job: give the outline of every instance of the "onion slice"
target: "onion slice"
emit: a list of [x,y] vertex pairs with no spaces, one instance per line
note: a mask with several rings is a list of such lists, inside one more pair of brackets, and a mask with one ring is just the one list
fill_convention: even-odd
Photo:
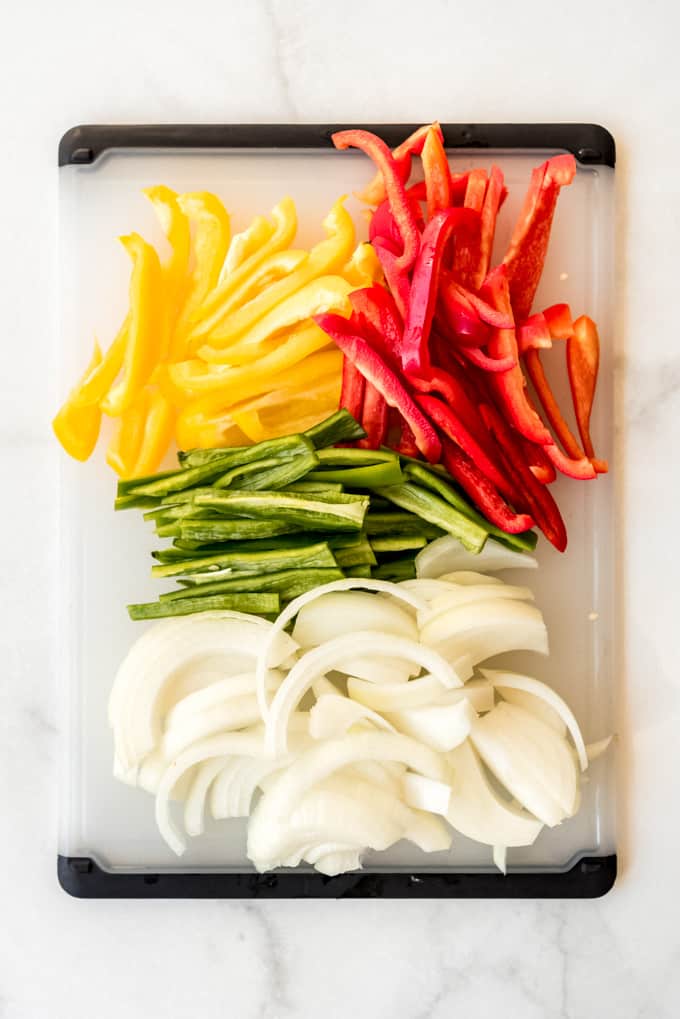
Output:
[[496,670],[482,669],[482,674],[503,694],[503,690],[517,690],[536,697],[552,708],[560,717],[572,737],[577,753],[581,770],[585,771],[588,766],[588,755],[581,731],[575,716],[564,700],[551,688],[545,684],[533,678],[513,673]]
[[408,772],[403,776],[403,793],[405,801],[412,808],[438,814],[446,817],[449,809],[451,794],[451,785],[427,778],[423,776]]
[[547,632],[541,612],[534,606],[522,601],[506,600],[494,597],[485,601],[476,602],[448,610],[437,616],[420,630],[423,643],[437,650],[449,660],[457,661],[464,655],[468,656],[472,666],[501,653],[518,650],[527,650],[548,654],[548,643]]
[[455,537],[447,535],[430,542],[415,558],[416,573],[419,578],[436,578],[454,571],[476,571],[484,573],[492,573],[507,569],[537,568],[537,561],[527,554],[514,551],[489,538],[479,553],[472,553],[465,549]]
[[310,711],[309,730],[311,736],[316,740],[334,739],[343,737],[355,724],[367,722],[379,729],[395,733],[395,728],[378,713],[363,705],[347,698],[333,694],[320,697]]
[[457,704],[413,708],[387,714],[388,719],[394,726],[396,730],[414,738],[437,751],[445,753],[455,748],[469,736],[473,724],[478,716],[466,697]]

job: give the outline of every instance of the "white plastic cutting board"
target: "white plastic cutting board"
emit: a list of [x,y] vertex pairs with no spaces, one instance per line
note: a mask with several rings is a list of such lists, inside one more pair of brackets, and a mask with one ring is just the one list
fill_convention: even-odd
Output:
[[[130,622],[124,605],[156,598],[161,586],[150,578],[150,552],[158,543],[138,511],[114,513],[115,478],[103,459],[107,432],[94,455],[84,466],[62,457],[60,679],[66,720],[61,788],[59,853],[94,858],[104,869],[201,870],[247,870],[244,821],[209,822],[206,835],[194,841],[181,861],[164,845],[155,827],[153,798],[112,779],[112,744],[106,717],[107,698],[117,666],[145,624]],[[130,261],[115,238],[134,229],[162,248],[165,243],[142,188],[162,182],[179,191],[209,190],[218,193],[231,213],[233,231],[241,230],[257,212],[264,214],[287,193],[296,201],[299,217],[298,246],[312,245],[321,235],[320,222],[338,195],[362,188],[372,171],[368,160],[360,154],[302,150],[181,151],[110,152],[90,166],[60,168],[61,216],[61,376],[64,395],[89,360],[95,333],[103,345],[109,344],[126,309]],[[541,537],[538,548],[539,570],[506,579],[531,584],[548,623],[551,657],[513,656],[512,663],[555,687],[571,704],[589,742],[612,732],[612,702],[617,680],[614,608],[613,478],[611,474],[594,482],[558,481],[554,490],[568,527],[569,549],[560,556]],[[561,194],[536,308],[567,300],[575,316],[586,312],[598,321],[602,342],[601,375],[592,423],[597,452],[611,460],[613,441],[612,235],[613,171],[606,167],[579,167],[575,182]],[[509,851],[510,868],[565,870],[582,855],[603,855],[615,852],[613,754],[593,765],[578,817],[541,835],[533,848]],[[450,852],[426,855],[407,842],[366,859],[367,869],[467,870],[490,867],[490,850],[457,836]],[[456,170],[496,162],[504,171],[510,194],[500,218],[495,250],[503,251],[534,165],[553,153],[483,152],[450,155]],[[562,352],[559,348],[545,358],[564,408],[570,405]],[[360,204],[352,197],[347,204],[361,233],[366,229]],[[552,361],[560,363],[558,374],[550,371]]]

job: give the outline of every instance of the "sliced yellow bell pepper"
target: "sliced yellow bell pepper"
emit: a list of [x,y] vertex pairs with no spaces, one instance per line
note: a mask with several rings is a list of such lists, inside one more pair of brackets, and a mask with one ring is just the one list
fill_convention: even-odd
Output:
[[262,216],[256,216],[248,227],[243,231],[234,235],[230,243],[219,278],[218,283],[221,283],[243,263],[247,258],[261,247],[274,234],[275,226]]
[[111,416],[119,416],[130,406],[139,390],[147,381],[159,358],[159,352],[162,346],[163,320],[163,283],[160,263],[155,249],[134,233],[121,239],[133,262],[130,286],[130,319],[120,381],[115,384],[101,403],[101,409]]
[[297,229],[297,216],[295,206],[291,198],[285,198],[273,208],[271,214],[275,224],[274,231],[268,240],[243,261],[235,271],[231,273],[216,287],[196,310],[193,316],[194,323],[210,318],[210,329],[222,319],[222,304],[236,290],[269,255],[287,248],[292,242]]
[[384,276],[380,262],[373,246],[368,241],[358,245],[351,257],[341,271],[341,275],[357,288],[370,286],[374,283],[383,281]]
[[[83,406],[89,406],[100,403],[106,395],[120,372],[128,340],[130,317],[128,313],[115,338],[104,356],[95,362],[95,357],[92,362],[94,366],[83,378],[77,387],[72,392],[70,398],[74,405]],[[97,342],[94,347],[98,349]]]
[[275,350],[259,359],[256,364],[237,367],[214,365],[205,365],[198,361],[182,362],[169,366],[169,376],[174,385],[189,394],[212,393],[218,392],[222,408],[261,391],[263,380],[268,380],[276,373],[295,364],[312,353],[329,345],[331,339],[312,321],[294,332]]
[[143,476],[153,473],[158,469],[171,442],[174,428],[175,412],[170,403],[160,389],[150,391],[148,406],[144,423],[139,452],[134,468],[133,476]]
[[266,431],[261,422],[260,417],[257,411],[232,411],[231,418],[233,422],[246,436],[250,441],[254,443],[262,441],[268,437]]
[[120,417],[107,451],[106,458],[107,462],[120,477],[125,478],[133,477],[141,447],[149,404],[149,390],[145,388],[138,392],[133,402]]
[[180,206],[177,193],[163,184],[143,190],[152,203],[158,220],[171,248],[171,255],[163,265],[165,287],[166,335],[168,341],[180,310],[183,305],[189,284],[188,272],[191,246],[191,229],[188,215]]
[[99,345],[95,343],[94,353],[82,380],[69,396],[53,420],[52,424],[55,435],[66,452],[75,459],[85,461],[90,457],[96,445],[100,430],[102,414],[97,404],[80,404],[77,400],[82,387],[102,362],[102,354]]
[[221,324],[211,330],[212,317],[200,323],[193,331],[192,338],[209,335],[212,345],[222,347],[244,334],[269,312],[314,279],[340,269],[345,263],[355,243],[355,233],[352,218],[342,204],[344,199],[339,199],[322,222],[328,236],[312,248],[306,261],[294,272],[268,287],[237,311],[230,313],[226,319],[224,311]]
[[[240,339],[239,343],[256,348],[266,340],[314,316],[331,310],[343,314],[349,314],[349,305],[348,294],[355,288],[341,277],[328,275],[313,280],[295,293],[275,306],[248,331]],[[205,346],[199,349],[199,356],[212,363],[230,363],[230,347],[221,348]]]
[[170,359],[175,360],[184,356],[189,327],[193,313],[199,308],[206,297],[216,286],[230,242],[230,218],[221,201],[213,194],[206,191],[179,195],[177,201],[194,226],[193,248],[194,263],[184,303],[177,319],[170,345]]

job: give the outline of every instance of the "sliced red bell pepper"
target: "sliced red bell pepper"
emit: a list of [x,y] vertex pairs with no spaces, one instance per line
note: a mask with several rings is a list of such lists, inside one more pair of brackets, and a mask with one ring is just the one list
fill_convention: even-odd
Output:
[[565,525],[558,508],[548,488],[542,484],[534,475],[528,464],[521,437],[508,426],[495,408],[487,404],[481,404],[480,413],[498,441],[507,469],[513,474],[517,487],[520,491],[533,518],[548,540],[560,551],[565,551],[567,544],[567,537]]
[[524,319],[530,314],[533,301],[543,269],[555,209],[560,188],[572,182],[576,169],[574,157],[570,154],[554,157],[534,170],[526,197],[503,261],[507,268],[512,305],[516,319]]
[[539,312],[531,316],[519,325],[517,329],[517,336],[519,352],[521,356],[531,349],[548,349],[552,347],[552,341],[548,324],[543,313]]
[[545,485],[553,483],[556,479],[556,471],[554,466],[545,452],[545,447],[531,442],[523,437],[520,437],[528,466],[538,481]]
[[450,171],[441,136],[433,127],[429,129],[422,151],[422,159],[426,192],[427,213],[429,220],[438,212],[445,210],[450,207]]
[[387,289],[378,283],[371,286],[357,290],[348,295],[354,313],[358,318],[359,322],[373,330],[379,339],[381,350],[390,364],[395,358],[398,362],[403,332],[403,321],[393,296]]
[[416,458],[420,458],[420,452],[416,443],[416,439],[414,434],[408,423],[399,415],[399,433],[395,448],[397,452],[405,456]]
[[[418,128],[391,152],[401,178],[405,184],[410,175],[411,169],[412,155],[419,155],[422,151],[428,133],[432,128],[442,137],[441,126],[436,122]],[[379,171],[363,192],[357,195],[359,199],[371,205],[378,205],[385,200],[386,194],[384,180],[382,175]]]
[[480,284],[474,285],[473,279],[480,260],[481,230],[481,216],[487,184],[487,177],[486,170],[477,167],[469,172],[464,201],[464,207],[481,214],[475,228],[456,247],[452,262],[452,271],[456,280],[467,286],[473,286],[476,290]]
[[398,268],[396,254],[381,241],[376,240],[372,243],[380,262],[387,282],[401,317],[405,318],[409,307],[410,291],[410,283],[408,273]]
[[552,339],[561,340],[567,340],[573,333],[573,321],[569,305],[565,303],[559,303],[544,309],[543,314],[549,330]]
[[491,169],[481,212],[480,237],[477,263],[474,267],[470,277],[471,286],[476,290],[481,286],[489,270],[494,240],[497,217],[504,189],[504,177],[502,172],[495,164]]
[[437,316],[439,320],[444,319],[446,334],[458,345],[480,346],[487,343],[489,336],[489,328],[481,319],[478,312],[469,301],[465,293],[458,290],[453,282],[448,280],[440,286]]
[[405,192],[405,187],[397,166],[390,150],[380,138],[367,131],[356,129],[338,132],[332,135],[333,142],[337,149],[357,148],[366,153],[375,162],[383,177],[387,197],[403,243],[403,252],[397,256],[396,264],[399,269],[407,270],[413,265],[418,253],[420,237],[411,202]]
[[[469,176],[469,172],[463,173],[451,173],[449,179],[449,193],[450,197],[449,204],[450,207],[459,207],[464,205],[465,195]],[[420,202],[427,201],[427,195],[426,182],[422,180],[414,183],[408,187],[406,192],[409,197]],[[504,196],[508,194],[504,188]]]
[[[510,357],[516,362],[511,370],[494,374],[494,391],[512,425],[527,438],[540,444],[550,443],[553,439],[541,420],[526,398],[524,378],[518,360],[517,340],[514,329],[497,329],[492,332],[487,348],[490,356],[499,359]],[[508,314],[512,313],[505,267],[501,265],[495,268],[487,277],[481,290],[481,296],[498,310]]]
[[342,383],[339,407],[347,410],[357,421],[361,423],[365,384],[364,377],[345,354],[343,358]]
[[589,459],[584,456],[580,459],[574,459],[566,456],[554,442],[543,446],[544,451],[557,469],[566,476],[579,480],[591,480],[596,477],[597,472]]
[[534,526],[534,519],[529,514],[515,514],[503,500],[488,479],[465,453],[451,441],[443,440],[443,462],[449,472],[490,522],[506,533],[511,534],[523,533]]
[[[562,445],[568,457],[579,462],[585,458],[582,450],[563,417],[554,394],[545,374],[538,349],[530,348],[524,355],[524,363],[536,393],[545,411],[547,417],[559,441]],[[559,464],[552,462],[560,469]],[[594,472],[587,474],[592,477]]]
[[447,209],[434,215],[423,233],[417,260],[413,272],[401,351],[402,366],[405,371],[418,373],[429,361],[428,343],[431,325],[437,300],[440,272],[444,253],[449,240],[453,233],[462,227],[467,229],[474,215],[465,209]]
[[495,374],[512,372],[516,365],[515,358],[509,354],[503,357],[496,358],[486,354],[478,347],[464,345],[460,346],[459,354],[477,367],[483,370]]
[[[369,225],[369,242],[377,240],[387,243],[388,247],[398,255],[403,251],[403,244],[401,234],[391,209],[389,202],[385,200],[377,208],[371,217]],[[412,207],[414,218],[419,229],[424,228],[424,220],[420,204],[409,197],[408,202]]]
[[499,311],[486,302],[476,293],[456,282],[450,272],[442,272],[441,277],[442,281],[441,286],[442,291],[446,290],[453,293],[474,310],[481,321],[496,328],[514,328],[514,320],[512,315]]
[[580,436],[586,453],[598,473],[606,473],[608,469],[607,462],[596,459],[590,434],[590,420],[599,366],[599,337],[597,327],[593,320],[584,315],[575,320],[573,335],[567,340],[567,364],[574,409]]
[[359,440],[357,444],[360,448],[378,449],[386,441],[388,424],[388,408],[385,400],[379,391],[369,383],[366,382],[363,405],[361,423],[367,434],[365,439]]
[[[437,397],[416,393],[414,398],[424,412],[435,425],[439,429],[462,449],[476,466],[489,480],[497,489],[502,490],[506,488],[505,478],[496,465],[487,455],[482,447],[468,430],[463,422],[456,414],[454,409],[441,401]],[[418,388],[415,381],[414,388]]]
[[429,461],[438,463],[441,453],[441,443],[432,425],[422,413],[398,377],[363,337],[356,334],[353,324],[341,316],[333,313],[327,313],[313,317],[317,324],[328,334],[362,374],[381,394],[389,406],[398,409],[413,431],[418,448]]

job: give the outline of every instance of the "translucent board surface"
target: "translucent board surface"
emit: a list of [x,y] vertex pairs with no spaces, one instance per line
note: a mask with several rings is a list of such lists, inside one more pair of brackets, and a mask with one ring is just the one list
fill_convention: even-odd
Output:
[[[124,605],[156,598],[161,586],[150,577],[150,551],[159,543],[138,511],[114,514],[115,477],[104,461],[106,428],[97,451],[85,466],[62,458],[62,592],[60,674],[67,720],[61,788],[59,853],[68,856],[90,856],[106,869],[199,870],[251,870],[245,854],[245,821],[208,822],[206,835],[192,841],[181,861],[166,847],[156,829],[152,797],[112,779],[112,743],[106,715],[107,698],[118,664],[146,624],[130,622]],[[362,188],[372,169],[361,154],[287,150],[109,153],[92,166],[61,168],[61,344],[63,393],[88,363],[95,333],[104,346],[111,342],[127,306],[129,259],[115,238],[136,229],[163,250],[165,243],[142,189],[161,182],[179,191],[211,190],[220,196],[231,213],[233,232],[243,229],[255,214],[265,214],[286,194],[295,200],[300,218],[296,246],[311,245],[322,236],[321,221],[338,196]],[[587,484],[559,479],[554,490],[569,531],[569,549],[561,557],[541,537],[537,553],[540,569],[529,574],[505,575],[510,582],[529,583],[546,618],[552,652],[548,659],[533,655],[507,657],[508,663],[552,684],[571,704],[589,742],[611,733],[617,637],[613,615],[613,481],[609,475]],[[611,459],[613,429],[611,277],[613,170],[579,166],[575,182],[561,193],[545,270],[535,307],[567,300],[575,316],[586,312],[598,321],[602,340],[601,374],[592,425],[598,453]],[[534,847],[509,851],[509,868],[564,870],[581,856],[615,851],[613,762],[611,754],[593,765],[578,816],[554,830],[544,830]],[[504,251],[533,167],[553,152],[450,153],[455,170],[496,162],[503,170],[510,193],[499,220],[495,252]],[[456,835],[450,853],[425,854],[407,842],[365,859],[367,869],[466,870],[489,867],[491,851]],[[545,358],[562,406],[570,404],[561,348]],[[361,204],[351,197],[347,203],[360,233],[366,230]]]

